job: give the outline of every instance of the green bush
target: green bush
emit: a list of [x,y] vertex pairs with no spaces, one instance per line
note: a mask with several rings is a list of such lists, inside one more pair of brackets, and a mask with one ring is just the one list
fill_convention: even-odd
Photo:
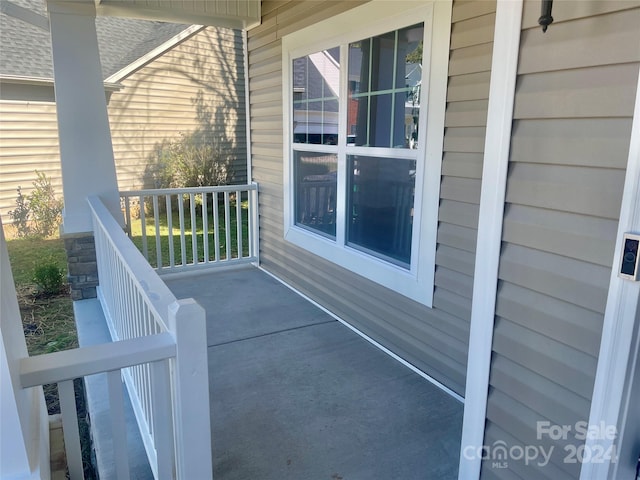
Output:
[[50,261],[36,267],[34,271],[33,280],[37,287],[39,294],[49,296],[58,294],[62,292],[65,284],[64,279],[64,271],[54,262]]
[[173,188],[227,185],[232,177],[231,165],[231,155],[223,150],[215,139],[194,134],[190,135],[181,134],[179,139],[174,141],[166,141],[157,146],[154,154],[155,158],[149,169],[152,179],[155,188]]
[[20,186],[17,190],[18,194],[16,201],[16,209],[9,212],[9,216],[12,218],[17,235],[19,238],[31,237],[44,238],[49,237],[55,233],[61,222],[61,215],[63,204],[62,200],[56,199],[54,190],[51,184],[51,180],[43,172],[35,171],[37,177],[33,184],[34,190],[27,198],[22,194]]
[[28,204],[28,199],[22,194],[21,187],[17,187],[16,209],[8,212],[13,221],[13,225],[19,238],[24,238],[30,236],[31,230],[29,219],[30,217],[30,210]]

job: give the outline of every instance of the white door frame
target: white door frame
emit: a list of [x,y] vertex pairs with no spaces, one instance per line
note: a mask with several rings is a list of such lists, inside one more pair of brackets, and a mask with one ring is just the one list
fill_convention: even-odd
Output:
[[[629,373],[634,368],[638,345],[636,320],[640,290],[640,283],[621,279],[618,275],[622,245],[622,237],[625,232],[633,232],[640,233],[640,72],[639,72],[627,167],[610,282],[591,406],[589,426],[599,426],[604,422],[605,427],[614,427],[619,430],[626,420],[628,409],[633,407],[624,398],[630,382]],[[605,457],[603,463],[585,462],[582,467],[580,480],[597,480],[616,477],[619,463],[610,461]],[[616,440],[607,435],[599,435],[607,438],[588,438],[585,445],[585,452],[607,452],[615,444],[618,452],[625,433],[619,431],[620,435]]]
[[483,254],[476,256],[466,381],[464,414],[458,479],[463,480],[479,479],[481,464],[480,450],[483,444],[493,335],[504,207],[513,117],[513,111],[521,30],[523,0],[498,0],[497,4],[484,157],[483,166],[477,242],[476,251]]

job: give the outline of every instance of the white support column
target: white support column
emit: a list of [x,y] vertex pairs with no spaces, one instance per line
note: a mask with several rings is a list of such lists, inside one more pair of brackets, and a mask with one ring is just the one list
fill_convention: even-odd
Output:
[[173,383],[175,391],[174,406],[174,425],[178,478],[183,479],[208,479],[213,478],[211,439],[207,344],[206,337],[206,317],[204,309],[192,299],[176,300],[169,307],[169,329],[176,337],[176,356],[173,371],[174,376]]
[[[584,450],[594,456],[599,452],[601,461],[585,462],[582,467],[580,480],[597,480],[611,478],[635,478],[635,461],[639,452],[633,452],[633,456],[615,460],[615,454],[620,453],[623,442],[634,442],[638,439],[624,437],[624,424],[628,415],[635,413],[628,410],[640,408],[637,404],[630,403],[629,392],[625,392],[633,377],[629,376],[635,364],[638,347],[637,343],[638,327],[640,283],[622,279],[617,275],[620,267],[623,233],[628,232],[640,233],[640,77],[636,92],[636,101],[632,126],[628,161],[609,287],[589,420],[589,425],[597,429],[599,434],[588,436]],[[614,438],[605,429],[614,427],[618,430],[619,438]],[[611,450],[614,444],[618,452]]]
[[92,230],[91,218],[86,199],[89,195],[98,195],[116,218],[121,218],[115,167],[95,24],[95,5],[93,0],[86,0],[70,2],[48,0],[54,76],[65,210],[63,216],[65,233],[88,232]]
[[476,251],[483,253],[476,256],[468,359],[466,379],[465,401],[459,472],[459,480],[479,479],[481,467],[480,449],[483,443],[489,381],[500,251],[514,102],[523,4],[523,0],[498,0],[496,16],[483,170]]

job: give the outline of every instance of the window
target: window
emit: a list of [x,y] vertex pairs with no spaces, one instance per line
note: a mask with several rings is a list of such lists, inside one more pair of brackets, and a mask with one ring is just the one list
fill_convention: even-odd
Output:
[[285,155],[285,239],[429,306],[432,300],[438,201],[449,44],[450,2],[413,1],[409,10],[398,12],[398,2],[373,2],[283,38],[283,79]]

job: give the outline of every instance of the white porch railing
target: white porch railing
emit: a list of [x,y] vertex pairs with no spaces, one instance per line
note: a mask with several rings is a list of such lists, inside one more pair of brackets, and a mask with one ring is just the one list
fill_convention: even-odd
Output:
[[[176,343],[171,333],[142,337],[134,339],[24,358],[20,360],[20,380],[23,388],[57,383],[60,407],[62,415],[65,450],[69,474],[72,480],[84,478],[82,457],[73,379],[101,373],[107,373],[108,394],[114,452],[114,461],[118,479],[129,479],[123,392],[121,376],[122,369],[135,365],[146,365],[150,370],[155,387],[153,402],[157,417],[171,419],[168,368],[167,361],[176,356]],[[166,440],[157,445],[157,458],[163,460],[154,471],[156,478],[175,478],[173,446],[173,438],[169,436],[162,438],[158,434],[159,440]],[[158,433],[162,425],[158,424]]]
[[120,192],[125,214],[125,229],[144,256],[161,274],[215,267],[257,262],[258,258],[258,186],[254,183],[245,185],[128,191]]
[[205,311],[193,299],[177,300],[127,237],[121,227],[98,198],[93,197],[88,200],[93,216],[97,258],[100,281],[99,294],[113,341],[105,344],[20,359],[20,381],[23,388],[57,382],[63,421],[64,441],[71,480],[83,479],[83,472],[73,379],[106,372],[116,479],[130,479],[124,409],[123,378],[132,402],[151,468],[156,479],[183,479],[212,478],[211,440],[210,435],[208,373]]
[[[152,364],[142,360],[122,372],[131,400],[150,463],[156,479],[173,478],[210,478],[212,474],[209,410],[208,370],[205,311],[192,299],[178,301],[161,279],[125,234],[119,224],[96,196],[88,199],[93,216],[95,244],[100,282],[98,293],[113,340],[118,342],[127,341],[140,342],[142,338],[151,338],[170,335],[175,341],[175,355],[164,362]],[[114,440],[117,456],[126,454],[126,443]]]

